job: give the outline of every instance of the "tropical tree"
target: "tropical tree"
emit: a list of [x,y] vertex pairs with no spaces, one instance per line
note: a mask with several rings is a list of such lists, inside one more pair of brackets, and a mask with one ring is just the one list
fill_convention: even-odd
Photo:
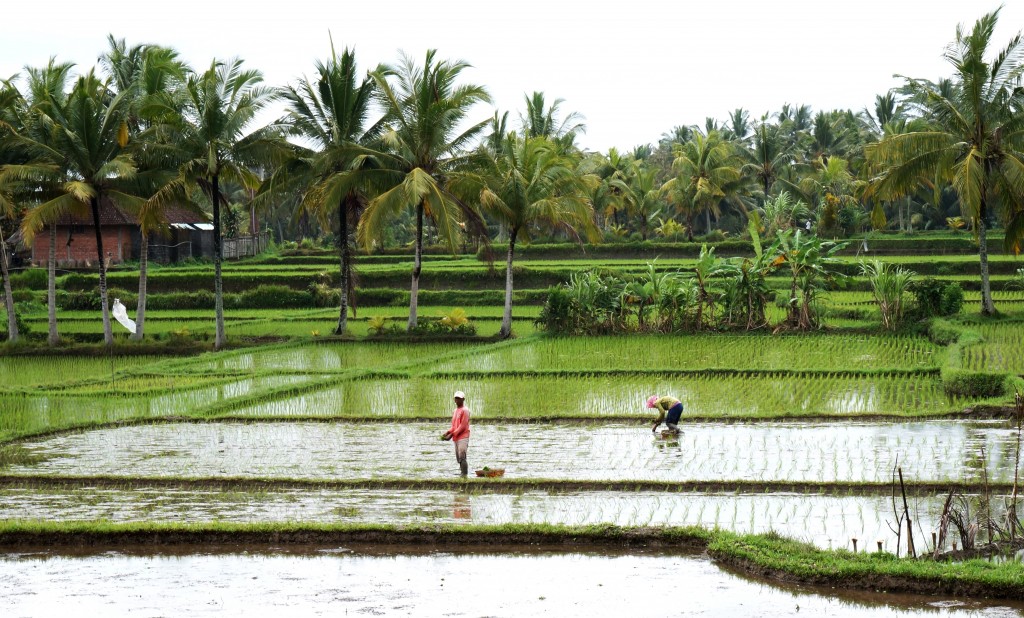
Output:
[[574,111],[566,114],[564,118],[559,118],[559,107],[564,103],[564,99],[556,99],[547,107],[544,92],[535,92],[525,97],[526,113],[519,115],[524,137],[544,137],[548,138],[559,147],[560,152],[564,154],[572,150],[576,136],[586,132],[585,118],[579,113]]
[[772,188],[780,178],[785,179],[785,172],[795,164],[791,146],[781,133],[777,125],[762,122],[754,131],[751,149],[739,149],[739,155],[743,161],[742,172],[749,177],[756,179],[762,195],[762,200],[768,200],[771,194]]
[[688,240],[693,241],[693,218],[703,212],[713,212],[718,215],[721,200],[732,194],[741,178],[740,167],[736,159],[732,145],[721,138],[718,132],[713,131],[706,135],[695,131],[691,140],[677,148],[672,167],[675,176],[662,186],[661,191],[670,203],[685,214],[687,225]]
[[11,286],[4,226],[13,223],[18,209],[16,195],[21,185],[15,181],[6,172],[6,165],[20,163],[21,159],[10,138],[11,134],[20,124],[20,112],[24,107],[24,100],[19,90],[12,84],[11,80],[0,82],[0,278],[3,284],[7,322],[8,341],[17,342],[19,335]]
[[640,223],[640,231],[642,239],[646,241],[648,237],[650,223],[661,211],[663,200],[660,187],[656,181],[658,170],[637,162],[629,169],[626,179],[616,178],[610,181],[611,186],[618,191],[626,210],[637,216]]
[[275,91],[263,86],[261,72],[243,68],[243,60],[233,59],[226,62],[214,61],[204,73],[187,75],[183,89],[174,95],[154,98],[146,107],[146,113],[161,120],[154,127],[154,139],[172,151],[172,156],[179,161],[177,178],[152,198],[158,204],[178,199],[193,183],[206,192],[212,205],[214,233],[215,307],[216,332],[215,349],[221,349],[225,343],[223,308],[221,206],[227,203],[221,189],[221,180],[236,182],[252,192],[259,188],[260,179],[252,168],[270,163],[283,149],[276,133],[267,127],[246,133],[257,114],[276,98]]
[[359,77],[354,50],[345,49],[339,57],[332,44],[330,58],[325,62],[317,61],[315,79],[302,78],[297,85],[286,87],[281,93],[288,106],[287,116],[283,120],[289,133],[312,147],[296,146],[294,152],[270,181],[269,186],[273,189],[299,188],[303,196],[299,206],[300,211],[314,214],[330,228],[328,221],[335,219],[338,224],[338,244],[340,264],[339,286],[340,308],[335,334],[340,335],[346,331],[352,275],[352,255],[350,245],[351,232],[368,200],[364,187],[366,175],[359,173],[373,166],[373,158],[365,156],[364,149],[380,136],[381,125],[369,123],[370,106],[374,91],[374,82],[369,76]]
[[106,345],[113,344],[106,284],[106,262],[100,220],[100,209],[108,204],[133,211],[143,200],[131,192],[130,183],[136,172],[135,162],[125,150],[127,143],[124,125],[128,110],[127,99],[122,93],[111,97],[109,83],[96,76],[93,69],[87,74],[79,77],[65,100],[53,94],[32,108],[33,123],[38,124],[38,134],[17,133],[18,142],[30,153],[31,169],[24,169],[24,175],[28,177],[45,170],[52,180],[62,176],[65,180],[56,197],[33,208],[25,216],[23,226],[29,237],[66,212],[91,211],[96,240],[100,298],[102,307],[104,338]]
[[792,198],[788,192],[783,190],[775,198],[767,200],[761,210],[761,216],[762,222],[765,227],[765,233],[768,239],[773,239],[777,232],[790,229],[799,225],[800,221],[808,219],[812,214],[802,200]]
[[425,216],[432,221],[439,237],[455,252],[455,241],[467,224],[471,233],[482,234],[485,229],[478,212],[459,195],[478,195],[483,181],[472,173],[472,164],[479,154],[470,149],[471,143],[491,123],[490,119],[463,126],[474,104],[491,101],[483,86],[456,83],[460,75],[469,65],[462,61],[437,61],[436,50],[428,50],[422,68],[404,54],[398,66],[385,65],[371,74],[377,87],[379,100],[385,110],[384,121],[388,127],[382,134],[382,148],[366,152],[381,163],[380,171],[369,175],[374,183],[390,185],[388,189],[370,201],[357,229],[357,237],[367,249],[384,234],[387,223],[409,208],[414,209],[416,222],[414,260],[410,296],[409,330],[416,328],[419,282],[422,265],[423,228]]
[[[161,105],[149,106],[150,102],[157,98],[164,103],[174,100],[180,91],[188,69],[174,49],[148,44],[128,46],[124,39],[115,39],[111,34],[108,38],[109,50],[100,57],[100,64],[109,76],[112,89],[126,99],[127,114],[122,126],[122,136],[126,141],[138,169],[134,181],[136,194],[148,198],[152,198],[174,180],[174,162],[165,149],[151,147],[150,138],[156,137],[148,130],[162,119],[146,113],[152,111],[167,114],[168,110]],[[138,220],[140,234],[139,267],[139,282],[135,320],[136,328],[130,339],[141,341],[144,337],[147,305],[149,238],[152,233],[162,233],[167,229],[166,210],[170,204],[166,199],[145,199],[131,214]],[[180,192],[175,207],[192,207],[190,201]],[[172,118],[181,112],[179,108],[170,113]]]
[[1001,208],[1007,223],[1004,243],[1009,250],[1019,252],[1024,241],[1024,141],[1024,90],[1020,86],[1024,65],[1024,43],[1019,33],[1012,37],[1006,46],[991,58],[987,57],[999,14],[997,10],[980,18],[968,33],[962,25],[957,27],[955,41],[947,47],[944,57],[955,68],[952,82],[942,83],[906,78],[905,91],[911,95],[908,106],[931,123],[930,129],[889,136],[866,149],[867,158],[882,170],[874,179],[877,191],[887,199],[895,199],[911,190],[922,176],[934,175],[950,182],[959,197],[962,211],[976,223],[982,284],[981,314],[995,314],[989,275],[987,233],[992,215]]
[[[21,100],[21,104],[6,109],[15,116],[7,120],[7,127],[17,127],[18,132],[43,143],[47,142],[51,128],[44,122],[36,122],[41,117],[32,110],[52,104],[63,105],[68,93],[68,85],[71,79],[72,63],[59,63],[52,57],[46,66],[40,68],[26,67],[28,97]],[[1,174],[5,183],[13,182],[22,190],[17,193],[29,204],[36,204],[53,199],[58,195],[67,177],[57,166],[45,160],[33,161],[24,147],[16,145],[12,139],[11,148],[4,148],[7,154],[17,153]],[[48,215],[47,305],[48,313],[48,344],[53,347],[60,343],[56,314],[56,220],[64,213],[54,208]],[[33,232],[23,228],[23,239],[27,242],[32,242]]]
[[769,252],[773,257],[773,266],[785,264],[790,267],[791,283],[787,308],[786,325],[801,330],[809,330],[818,327],[819,323],[815,300],[832,284],[845,282],[845,277],[837,270],[840,259],[834,256],[847,244],[826,242],[813,235],[805,235],[802,230],[786,230],[779,233]]
[[588,196],[588,188],[598,182],[595,176],[580,176],[569,158],[559,154],[557,145],[545,137],[522,137],[510,132],[487,174],[487,186],[482,190],[479,199],[484,209],[504,225],[508,231],[505,301],[500,337],[511,336],[512,316],[513,269],[515,246],[519,237],[529,240],[531,229],[541,225],[565,230],[572,234],[583,232],[594,242],[600,238],[593,217],[593,209]]

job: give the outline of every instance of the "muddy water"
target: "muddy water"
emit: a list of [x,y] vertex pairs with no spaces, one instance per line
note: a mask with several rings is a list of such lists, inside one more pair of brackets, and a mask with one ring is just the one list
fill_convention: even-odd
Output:
[[[70,490],[0,489],[0,519],[64,521],[87,520],[170,522],[285,522],[417,524],[474,524],[539,523],[568,525],[611,524],[626,526],[695,525],[741,532],[763,533],[772,530],[788,537],[809,541],[823,548],[852,547],[851,538],[859,538],[859,550],[874,550],[879,539],[886,550],[894,550],[894,536],[886,522],[893,520],[890,496],[842,496],[773,494],[619,492],[609,491],[565,492],[527,491],[514,494],[496,494],[479,491],[423,490],[326,490],[304,489],[245,492],[145,488],[126,490],[86,488]],[[924,531],[937,524],[945,495],[910,499],[911,515]]]
[[343,549],[303,554],[126,555],[114,553],[76,557],[8,556],[0,559],[0,613],[5,616],[66,615],[72,605],[77,615],[110,616],[166,616],[170,615],[263,616],[296,615],[529,616],[825,616],[865,618],[887,616],[1023,616],[1021,606],[941,598],[873,594],[843,595],[835,591],[775,587],[725,572],[703,557],[649,553],[609,554],[522,552],[522,548],[509,548],[508,553],[407,553],[396,547],[367,553]]
[[[648,424],[608,424],[584,427],[561,424],[511,425],[474,425],[469,452],[470,467],[505,467],[506,477],[593,480],[712,481],[716,480],[833,481],[889,482],[897,455],[906,479],[921,481],[977,479],[983,466],[979,453],[984,446],[990,482],[1012,482],[1014,432],[1003,422],[934,421],[906,423],[830,423],[682,424],[683,436],[671,442],[653,437]],[[255,424],[227,423],[121,427],[27,442],[25,448],[39,463],[8,466],[5,473],[42,475],[223,476],[322,479],[451,478],[456,472],[451,444],[438,440],[446,424],[412,423],[306,423]]]

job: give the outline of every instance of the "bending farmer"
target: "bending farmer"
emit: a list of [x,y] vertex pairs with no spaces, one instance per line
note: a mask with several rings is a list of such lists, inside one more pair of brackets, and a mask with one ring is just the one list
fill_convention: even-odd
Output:
[[455,450],[455,455],[460,467],[461,476],[468,476],[468,463],[467,459],[468,443],[470,433],[469,424],[469,409],[464,405],[465,395],[462,391],[456,391],[453,396],[456,407],[453,413],[450,429],[443,436],[445,440],[454,440]]
[[652,432],[655,432],[660,424],[664,421],[671,432],[679,434],[678,424],[683,410],[683,404],[676,398],[669,396],[660,397],[653,395],[646,402],[647,408],[658,409],[659,415],[652,428]]

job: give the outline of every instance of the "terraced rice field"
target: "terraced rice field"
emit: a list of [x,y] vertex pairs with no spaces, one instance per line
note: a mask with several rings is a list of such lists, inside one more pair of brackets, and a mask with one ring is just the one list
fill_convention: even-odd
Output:
[[[974,487],[983,475],[999,497],[1010,493],[1017,433],[1007,420],[953,418],[972,401],[947,399],[938,376],[947,351],[921,338],[819,334],[807,336],[653,336],[564,339],[528,337],[499,344],[314,343],[281,345],[176,359],[114,358],[55,361],[60,376],[46,371],[45,359],[5,365],[12,378],[0,390],[0,522],[87,522],[284,524],[298,522],[396,526],[559,525],[684,526],[792,536],[825,548],[849,547],[851,537],[893,551],[891,479],[898,463],[910,488],[912,517],[925,532],[935,527],[949,487]],[[439,440],[450,418],[452,390],[465,390],[473,418],[469,466],[505,468],[503,479],[459,478],[450,443]],[[650,431],[654,415],[642,403],[651,393],[676,395],[686,407],[679,437],[666,439]],[[12,574],[22,558],[0,557],[0,580],[43,591],[42,580]],[[186,576],[159,560],[140,558],[130,568],[152,569],[165,587]],[[194,568],[228,569],[224,576],[253,577],[252,564],[211,559]],[[78,567],[52,557],[33,570],[56,576]],[[88,569],[120,571],[130,566],[87,559]]]

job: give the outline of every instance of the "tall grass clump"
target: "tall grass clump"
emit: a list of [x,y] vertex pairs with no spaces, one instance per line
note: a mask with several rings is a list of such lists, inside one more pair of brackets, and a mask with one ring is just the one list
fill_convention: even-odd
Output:
[[867,278],[871,286],[873,296],[879,307],[883,329],[894,331],[901,325],[907,309],[908,292],[914,277],[915,273],[902,267],[876,260],[862,262],[860,266],[861,274]]

